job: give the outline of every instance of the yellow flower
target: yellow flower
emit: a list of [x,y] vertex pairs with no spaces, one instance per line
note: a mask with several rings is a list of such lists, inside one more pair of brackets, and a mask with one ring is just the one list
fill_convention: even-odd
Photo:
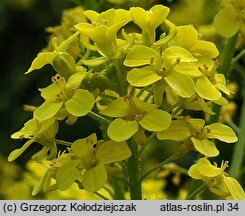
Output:
[[124,141],[135,135],[139,131],[143,130],[143,129],[154,132],[164,130],[168,128],[171,122],[171,118],[170,114],[165,111],[158,109],[155,104],[149,104],[140,100],[136,97],[127,96],[121,97],[111,102],[108,107],[103,110],[101,110],[101,114],[106,115],[112,117],[116,117],[116,119],[112,121],[108,128],[107,132],[109,137],[113,140],[118,141]]
[[187,118],[183,118],[179,120],[173,120],[169,128],[165,131],[157,132],[157,136],[159,140],[164,140],[168,139],[178,141],[183,141],[189,150],[188,144],[191,144],[194,149],[199,152],[208,157],[213,157],[218,156],[219,152],[214,143],[213,139],[217,139],[224,142],[228,143],[232,143],[237,141],[237,137],[233,130],[229,127],[225,125],[220,123],[216,123],[209,125],[205,125],[205,121],[202,119]]
[[188,173],[192,178],[197,179],[202,179],[209,189],[211,191],[219,196],[223,196],[227,199],[238,200],[245,200],[245,195],[244,191],[236,179],[233,178],[228,176],[229,175],[223,171],[228,167],[228,162],[222,163],[220,168],[217,167],[217,164],[213,165],[209,162],[207,158],[200,158],[197,163],[191,166],[188,172]]
[[154,5],[149,11],[145,11],[143,8],[137,7],[131,7],[130,9],[130,13],[134,23],[140,27],[142,31],[142,39],[144,44],[147,45],[151,45],[153,44],[155,40],[155,36],[156,32],[155,31],[158,26],[163,23],[165,19],[169,13],[170,9],[169,8],[162,5]]
[[231,37],[237,33],[241,27],[241,26],[244,22],[245,18],[245,1],[243,0],[223,0],[222,3],[223,3],[223,7],[214,18],[214,25],[219,34],[220,34],[224,37],[228,37],[227,38]]
[[125,10],[121,9],[110,9],[100,14],[94,11],[90,10],[84,11],[84,15],[91,21],[91,24],[87,23],[80,23],[74,26],[75,28],[92,40],[93,40],[98,52],[102,55],[109,58],[114,56],[117,51],[117,45],[118,47],[117,38],[117,33],[119,29],[128,23],[131,19],[129,12]]
[[71,146],[71,158],[68,162],[64,163],[58,171],[56,177],[58,188],[63,191],[68,189],[75,180],[82,176],[82,185],[86,190],[91,191],[96,191],[100,189],[107,179],[107,171],[105,165],[115,162],[125,160],[131,156],[131,152],[126,143],[124,142],[117,142],[110,140],[106,142],[102,140],[98,141],[97,140],[96,134],[93,134],[88,137],[83,139],[76,140]]
[[35,119],[32,119],[25,123],[23,128],[19,131],[11,135],[12,140],[13,139],[28,139],[28,140],[22,147],[11,152],[8,158],[9,161],[12,161],[19,157],[29,146],[35,142],[42,144],[43,148],[31,157],[34,159],[41,159],[47,156],[51,159],[55,157],[57,153],[57,148],[55,140],[55,138],[58,128],[58,124],[56,119],[54,118],[50,118],[46,120],[41,122]]
[[92,108],[94,104],[94,98],[92,94],[86,90],[82,89],[78,89],[85,75],[84,71],[81,72],[78,72],[69,77],[68,82],[64,78],[57,75],[52,78],[53,83],[47,87],[40,89],[41,95],[45,100],[43,104],[34,111],[34,118],[41,121],[48,119],[54,116],[64,107],[67,113],[75,117],[83,116],[87,114]]
[[201,55],[201,56],[205,56],[211,58],[217,57],[219,53],[219,52],[214,43],[211,42],[198,39],[198,33],[196,29],[191,25],[183,25],[185,26],[180,26],[176,27],[177,33],[175,37],[173,39],[169,44],[179,46],[184,48],[190,52],[193,56],[197,57]]

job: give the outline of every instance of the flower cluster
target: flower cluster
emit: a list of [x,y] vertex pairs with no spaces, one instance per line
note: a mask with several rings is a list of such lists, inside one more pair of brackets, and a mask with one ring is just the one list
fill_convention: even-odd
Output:
[[[192,166],[189,171],[190,176],[196,179],[203,179],[206,184],[208,178],[220,179],[209,187],[213,189],[218,185],[222,185],[220,190],[225,193],[225,197],[244,198],[243,190],[239,188],[239,197],[232,190],[231,184],[240,185],[236,181],[226,175],[223,168],[212,168],[207,158],[217,156],[219,152],[215,145],[215,139],[232,144],[238,140],[232,128],[220,123],[207,124],[204,119],[188,117],[183,111],[196,110],[203,112],[207,115],[213,115],[212,104],[224,105],[229,102],[224,98],[231,93],[226,86],[225,76],[217,71],[219,65],[216,59],[219,53],[214,43],[200,39],[197,30],[191,25],[176,26],[167,19],[170,9],[162,5],[156,5],[147,11],[139,7],[132,7],[128,10],[120,9],[110,9],[101,13],[90,10],[84,11],[78,22],[71,25],[67,31],[68,35],[59,35],[59,31],[51,38],[50,47],[37,55],[27,73],[28,74],[48,64],[51,64],[56,74],[52,78],[52,83],[47,87],[39,89],[44,102],[33,112],[33,118],[25,124],[24,128],[12,135],[13,139],[29,139],[24,145],[10,154],[9,161],[16,159],[34,142],[41,144],[44,148],[33,156],[33,160],[40,160],[44,158],[53,160],[52,164],[47,170],[46,174],[34,190],[33,194],[37,194],[41,188],[45,191],[54,189],[67,190],[75,181],[80,187],[90,191],[97,191],[104,185],[110,175],[109,171],[117,161],[121,169],[126,169],[122,161],[128,159],[133,160],[137,151],[146,143],[149,135],[156,135],[159,140],[174,140],[182,143],[182,152],[196,151],[205,156],[197,164]],[[103,140],[97,141],[96,133],[70,143],[55,139],[59,122],[64,121],[68,124],[74,124],[78,118],[87,115],[101,122],[101,126],[107,133]],[[67,149],[61,155],[57,149],[57,145],[68,145]],[[205,173],[215,169],[221,171],[206,177]],[[157,28],[165,31],[158,37],[156,33]],[[135,32],[126,24],[130,24],[140,31]],[[52,179],[56,181],[54,185],[50,185]],[[130,143],[136,143],[134,149]],[[73,52],[80,49],[80,53]]]

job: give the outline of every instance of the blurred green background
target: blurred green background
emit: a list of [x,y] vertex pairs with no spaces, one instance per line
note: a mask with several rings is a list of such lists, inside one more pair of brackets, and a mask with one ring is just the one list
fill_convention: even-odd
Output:
[[[21,145],[23,142],[10,139],[11,134],[19,130],[27,120],[31,119],[32,113],[23,111],[23,105],[28,104],[37,106],[41,104],[42,100],[39,94],[38,88],[45,87],[50,83],[50,79],[52,72],[51,68],[47,66],[40,70],[29,75],[24,75],[24,73],[29,67],[32,61],[40,50],[47,46],[48,38],[48,33],[44,31],[46,27],[60,25],[62,15],[63,11],[80,5],[86,9],[92,9],[100,12],[112,7],[117,8],[117,7],[128,8],[131,6],[141,6],[148,10],[153,5],[160,3],[170,7],[171,11],[169,19],[178,25],[185,24],[193,24],[204,34],[206,39],[215,41],[218,47],[221,47],[221,40],[215,36],[213,27],[211,26],[213,19],[219,8],[217,1],[209,0],[173,0],[171,1],[149,0],[48,0],[1,0],[0,5],[0,44],[1,58],[0,71],[1,75],[0,84],[0,155],[2,158],[0,161],[2,166],[9,166],[5,159],[11,151]],[[72,141],[90,134],[98,130],[98,125],[90,119],[85,117],[80,119],[75,125],[69,127],[61,125],[58,136],[61,139]],[[3,179],[7,172],[15,172],[21,176],[26,168],[25,164],[30,157],[31,152],[36,149],[31,148],[16,161],[20,170],[18,171],[10,167],[7,171],[0,168],[0,191],[3,184]],[[162,145],[156,149],[150,149],[148,158],[153,157],[160,160],[166,155],[170,155],[175,152],[178,145],[173,144],[173,148],[168,150]],[[224,147],[220,146],[222,154],[220,157],[229,160],[231,156],[232,147],[228,145]],[[186,167],[190,167],[192,155],[188,155],[188,158],[184,158],[179,162]],[[239,120],[239,106],[241,101],[239,92],[235,100],[238,105],[238,113],[235,120],[237,124]],[[6,196],[0,193],[0,199],[20,198],[21,197],[14,197],[13,194]],[[239,76],[235,76],[231,77],[241,85]],[[169,185],[172,187],[171,192],[175,191],[174,185]],[[17,182],[22,177],[15,177]],[[23,198],[29,199],[32,197],[28,196]],[[72,199],[77,197],[67,197]]]

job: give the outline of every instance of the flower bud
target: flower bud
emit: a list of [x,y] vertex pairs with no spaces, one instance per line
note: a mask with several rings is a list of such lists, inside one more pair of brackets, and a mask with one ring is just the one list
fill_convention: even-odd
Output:
[[87,89],[92,90],[98,89],[102,91],[109,88],[110,86],[110,80],[104,75],[100,73],[95,73],[91,74],[91,73],[84,78],[83,83]]
[[54,57],[52,63],[53,67],[55,70],[60,76],[65,78],[65,79],[69,78],[69,76],[75,73],[76,73],[76,67],[74,59],[72,58],[70,54],[63,52],[58,52]]

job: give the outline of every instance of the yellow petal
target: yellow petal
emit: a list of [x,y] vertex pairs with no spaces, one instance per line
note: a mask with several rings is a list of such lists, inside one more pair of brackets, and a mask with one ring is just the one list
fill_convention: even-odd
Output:
[[191,129],[191,131],[196,132],[201,131],[205,124],[205,121],[202,119],[189,118],[186,120],[189,125]]
[[143,9],[144,8],[138,7],[131,7],[130,9],[130,13],[133,20],[135,24],[136,24],[142,29],[146,28],[149,20],[149,16],[148,12]]
[[105,164],[109,164],[115,162],[124,160],[130,157],[131,156],[131,152],[129,148],[128,147],[126,142],[116,142],[112,140],[109,140],[97,148],[96,146],[96,159],[101,163]]
[[127,79],[130,84],[137,87],[141,87],[150,85],[162,79],[162,76],[159,76],[153,68],[149,66],[144,66],[146,67],[139,68],[141,69],[135,68],[128,72]]
[[191,25],[186,25],[182,26],[178,26],[177,29],[177,34],[175,40],[176,40],[176,44],[186,49],[188,49],[196,42],[198,38],[198,34],[195,28]]
[[106,181],[107,179],[107,172],[104,165],[99,163],[99,164],[92,168],[85,171],[83,175],[83,178],[82,183],[84,188],[89,191],[96,191],[100,189]]
[[129,105],[126,101],[124,97],[120,97],[113,101],[104,109],[100,111],[101,114],[106,115],[112,117],[124,117],[130,113],[130,109]]
[[202,176],[201,175],[199,170],[199,166],[196,164],[195,164],[191,166],[188,171],[188,175],[192,177],[194,179],[201,179]]
[[191,47],[190,52],[201,54],[202,56],[206,56],[212,58],[214,58],[218,56],[219,54],[219,52],[217,48],[214,43],[207,41],[201,40],[197,40],[195,44]]
[[153,132],[161,131],[166,129],[170,126],[171,120],[171,115],[165,111],[158,109],[156,109],[151,111],[145,115],[143,117],[139,122],[140,125],[145,129],[149,131],[155,131]]
[[211,164],[207,158],[202,158],[198,160],[197,164],[199,171],[202,176],[208,177],[212,178],[210,177],[216,177],[223,173],[224,169],[226,168],[225,166],[221,168],[218,168]]
[[216,123],[206,126],[208,129],[207,139],[208,138],[212,138],[220,140],[224,142],[231,143],[233,143],[237,141],[238,139],[235,133],[229,126],[219,123]]
[[199,77],[196,83],[196,91],[199,96],[205,99],[210,100],[218,100],[222,95],[219,91],[209,80],[206,76]]
[[108,128],[107,132],[109,137],[113,140],[119,142],[124,141],[128,139],[134,135],[138,130],[138,125],[137,121],[127,121],[121,118],[118,118],[113,121],[112,122]]
[[196,150],[202,154],[208,157],[214,157],[218,155],[219,153],[219,152],[216,147],[214,143],[214,142],[209,141],[208,139],[204,139],[200,140],[193,137],[191,139]]
[[53,60],[54,54],[53,52],[42,52],[44,53],[39,53],[38,55],[33,61],[30,68],[28,70],[25,74],[27,74],[33,71],[34,70],[39,69],[46,65],[47,64],[51,64]]
[[237,180],[231,177],[224,177],[223,179],[231,194],[233,200],[245,200],[245,193],[243,189]]
[[230,95],[230,91],[229,90],[226,86],[226,83],[225,78],[223,74],[215,74],[214,78],[216,83],[215,84],[216,87],[223,92],[228,95]]
[[49,102],[45,101],[43,104],[34,111],[33,116],[34,118],[40,121],[43,121],[52,117],[59,111],[63,104],[63,102],[56,103],[54,102]]
[[173,72],[168,75],[170,76],[164,77],[164,78],[168,84],[172,89],[177,94],[182,97],[187,98],[191,97],[195,92],[195,86],[194,82],[192,78],[186,75],[177,72]]
[[69,100],[65,101],[65,106],[67,111],[71,114],[77,117],[86,115],[93,107],[94,103],[94,97],[91,93],[86,90],[82,89],[77,89],[75,92],[74,96]]
[[191,135],[189,127],[185,121],[181,120],[173,120],[169,128],[163,131],[157,133],[157,135],[158,139],[163,140],[167,139],[179,141],[183,141],[189,137]]
[[130,49],[124,61],[124,65],[128,66],[129,67],[134,67],[146,65],[151,63],[151,59],[155,60],[153,61],[158,61],[158,53],[153,49],[149,47],[142,45],[136,45]]

